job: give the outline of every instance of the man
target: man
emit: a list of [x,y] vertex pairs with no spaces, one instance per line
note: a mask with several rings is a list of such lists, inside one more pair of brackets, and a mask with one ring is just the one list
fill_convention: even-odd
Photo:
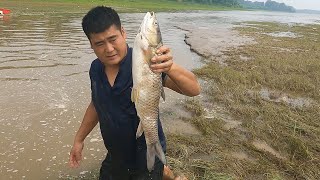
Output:
[[[132,55],[132,49],[127,46],[126,39],[127,35],[121,24],[119,17],[116,11],[111,8],[102,6],[98,6],[89,11],[84,17],[82,21],[82,26],[84,31],[90,42],[92,48],[98,58],[92,62],[89,74],[91,82],[92,99],[86,111],[80,127],[76,134],[73,146],[71,150],[69,163],[70,167],[77,167],[80,165],[82,150],[84,146],[84,140],[86,137],[99,122],[101,133],[106,147],[108,151],[106,159],[103,162],[100,171],[100,179],[105,180],[148,180],[146,179],[160,180],[167,178],[170,170],[166,167],[163,173],[164,166],[159,159],[156,159],[154,170],[149,172],[146,166],[146,146],[144,135],[136,139],[136,132],[139,122],[134,104],[131,101],[132,75],[131,67]],[[163,73],[163,85],[179,93],[189,96],[194,96],[200,94],[200,87],[194,74],[173,62],[173,58],[169,48],[163,46],[158,49],[159,56],[151,58],[153,63],[150,67],[154,73]],[[161,124],[159,119],[159,138],[163,149],[166,149],[165,139]]]

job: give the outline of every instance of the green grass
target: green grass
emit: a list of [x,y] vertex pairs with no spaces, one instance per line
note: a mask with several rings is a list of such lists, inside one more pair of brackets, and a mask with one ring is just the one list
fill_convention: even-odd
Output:
[[[209,62],[203,67],[194,71],[199,77],[208,81],[209,87],[205,89],[209,101],[225,108],[233,119],[242,123],[239,127],[227,130],[223,128],[224,121],[216,118],[212,119],[205,118],[202,101],[187,101],[185,106],[188,111],[193,111],[193,117],[185,120],[192,123],[202,132],[202,136],[194,137],[184,137],[180,135],[168,135],[168,156],[174,160],[168,162],[179,171],[186,173],[192,179],[320,179],[320,57],[320,25],[302,25],[298,24],[291,26],[284,24],[251,22],[247,22],[248,26],[235,28],[243,35],[255,38],[256,43],[243,46],[237,49],[232,48],[223,53],[229,57],[226,62],[229,66],[223,66],[216,61]],[[253,145],[254,140],[265,142],[276,151],[282,155],[282,159],[267,151],[262,150]],[[310,99],[310,104],[295,106],[282,99],[289,99],[306,98]],[[271,33],[289,32],[295,33],[296,37],[274,37],[267,34]],[[232,156],[230,152],[244,152],[248,157],[240,160]],[[267,99],[261,95],[261,89],[267,89],[270,93]],[[244,61],[239,56],[247,56],[250,60]]]
[[20,7],[28,7],[34,11],[42,11],[46,12],[47,10],[52,11],[52,7],[57,12],[67,12],[82,11],[80,10],[86,11],[90,8],[94,6],[101,5],[110,6],[114,8],[119,12],[134,12],[157,11],[155,12],[164,11],[175,11],[198,10],[232,10],[237,8],[228,7],[217,5],[206,5],[202,4],[181,2],[162,0],[89,0],[91,1],[83,0],[30,0],[20,1],[14,0],[12,1],[6,0],[0,3],[0,5],[15,8]]

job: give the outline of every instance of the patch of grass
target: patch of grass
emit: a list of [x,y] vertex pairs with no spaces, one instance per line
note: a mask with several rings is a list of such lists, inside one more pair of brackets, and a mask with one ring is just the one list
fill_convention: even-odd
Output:
[[[205,112],[200,101],[187,101],[185,107],[193,113],[193,118],[189,119],[204,135],[200,137],[185,138],[177,135],[168,137],[168,154],[172,159],[171,164],[195,179],[213,179],[221,177],[235,179],[320,179],[320,173],[320,73],[320,25],[305,25],[297,24],[293,25],[255,22],[245,22],[246,26],[236,28],[242,35],[253,37],[257,43],[242,46],[236,49],[230,49],[223,53],[228,56],[226,62],[228,66],[222,66],[216,61],[208,62],[204,67],[194,71],[199,77],[208,81],[209,86],[206,93],[210,101],[224,106],[235,120],[242,122],[241,128],[226,130],[222,128],[223,120],[204,119]],[[279,92],[279,96],[285,94],[292,99],[305,98],[312,99],[310,105],[297,107],[285,101],[273,101],[262,98],[261,89],[267,89],[271,91]],[[265,150],[257,149],[251,142],[255,140],[260,140],[265,142],[284,158],[280,158]],[[241,159],[232,156],[230,152],[243,152],[248,156]],[[180,148],[191,152],[180,157],[181,153],[174,153],[174,149]],[[281,36],[282,32],[294,34],[294,37]],[[251,60],[244,61],[240,58],[241,54]],[[197,154],[202,156],[195,160]],[[179,165],[174,161],[179,160]]]
[[203,116],[204,112],[204,108],[203,108],[198,100],[193,99],[191,100],[186,100],[184,106],[185,104],[185,107],[188,111],[197,116]]

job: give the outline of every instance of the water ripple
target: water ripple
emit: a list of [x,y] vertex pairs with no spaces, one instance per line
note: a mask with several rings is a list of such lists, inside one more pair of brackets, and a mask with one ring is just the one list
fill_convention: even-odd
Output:
[[57,63],[55,64],[50,65],[36,66],[19,66],[21,67],[17,66],[6,66],[0,67],[0,70],[13,69],[23,69],[38,68],[52,67],[63,66],[74,66],[78,64],[61,64]]

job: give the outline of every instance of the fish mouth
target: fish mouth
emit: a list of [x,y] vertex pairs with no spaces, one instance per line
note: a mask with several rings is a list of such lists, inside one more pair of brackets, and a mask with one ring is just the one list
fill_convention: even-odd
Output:
[[151,11],[152,12],[147,12],[147,17],[146,15],[147,19],[151,19],[155,18],[155,12]]
[[[155,19],[155,14],[152,10],[151,12],[147,12],[147,13],[144,18],[140,28],[140,31],[147,31],[148,25],[147,27],[148,22],[153,21],[154,17]],[[142,29],[142,27],[144,27],[147,29]]]

